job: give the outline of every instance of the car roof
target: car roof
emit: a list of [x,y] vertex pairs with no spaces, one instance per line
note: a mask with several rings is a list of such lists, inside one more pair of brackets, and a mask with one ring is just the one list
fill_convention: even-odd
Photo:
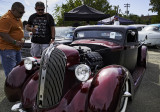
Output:
[[132,25],[128,25],[131,26],[139,27],[148,26],[146,24],[130,24]]
[[122,25],[88,25],[84,26],[81,26],[77,27],[75,31],[84,30],[90,30],[88,29],[94,30],[98,30],[96,29],[100,30],[98,29],[105,30],[115,30],[123,32],[125,32],[130,29],[133,29],[138,30],[136,28],[132,26]]
[[156,23],[158,24],[151,24],[149,25],[156,26],[160,27],[160,24]]

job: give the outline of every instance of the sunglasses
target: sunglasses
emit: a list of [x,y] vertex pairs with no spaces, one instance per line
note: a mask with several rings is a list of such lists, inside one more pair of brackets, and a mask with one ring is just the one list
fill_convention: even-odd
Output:
[[44,11],[44,9],[37,9],[37,11]]

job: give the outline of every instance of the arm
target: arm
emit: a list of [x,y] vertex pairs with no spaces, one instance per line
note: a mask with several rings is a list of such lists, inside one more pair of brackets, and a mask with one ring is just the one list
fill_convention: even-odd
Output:
[[36,28],[35,27],[31,27],[31,25],[27,24],[26,26],[26,30],[30,32],[35,33],[36,32]]
[[35,33],[36,32],[36,28],[34,27],[33,26],[33,21],[32,20],[34,19],[34,15],[31,15],[29,18],[26,26],[26,30],[30,32]]
[[52,26],[51,27],[52,38],[50,43],[53,43],[55,39],[55,28],[56,27]]
[[50,43],[53,43],[55,39],[55,23],[53,17],[49,14],[47,14],[47,17],[50,24],[51,30],[51,34],[52,38]]
[[20,48],[23,44],[23,42],[14,40],[10,35],[6,33],[0,32],[0,35],[4,41],[5,40],[7,42],[8,42],[17,46],[20,46]]

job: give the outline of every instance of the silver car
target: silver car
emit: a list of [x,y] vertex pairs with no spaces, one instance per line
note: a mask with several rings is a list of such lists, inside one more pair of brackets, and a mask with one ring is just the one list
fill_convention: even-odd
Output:
[[155,47],[160,48],[160,24],[153,24],[149,25],[145,27],[144,28],[142,31],[139,31],[139,39],[140,41],[144,41],[144,45],[145,44],[148,46],[157,46]]

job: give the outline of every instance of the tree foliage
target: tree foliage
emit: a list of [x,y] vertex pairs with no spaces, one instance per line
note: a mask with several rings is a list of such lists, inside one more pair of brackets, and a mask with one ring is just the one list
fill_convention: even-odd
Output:
[[[87,5],[93,8],[95,8],[95,9],[105,13],[105,14],[109,14],[113,15],[114,13],[114,11],[110,8],[112,7],[107,0],[66,0],[66,4],[62,4],[62,6],[55,5],[57,6],[54,9],[54,13],[53,15],[58,26],[59,25],[72,25],[73,23],[73,21],[64,21],[64,13],[67,12],[68,12],[73,9],[83,4]],[[81,22],[81,24],[85,24],[85,22]],[[90,24],[94,23],[96,22],[92,22]]]
[[149,5],[153,7],[149,9],[149,10],[153,12],[157,12],[159,16],[160,14],[160,0],[150,0],[150,4]]
[[[55,9],[54,7],[54,11],[53,15],[55,20],[57,24],[57,25],[62,26],[62,25],[65,26],[69,26],[73,25],[74,21],[64,21],[64,13],[68,12],[73,9],[77,7],[83,5],[81,4],[85,4],[98,10],[105,13],[106,14],[110,14],[110,16],[116,15],[118,12],[119,6],[114,6],[114,7],[111,5],[109,4],[108,0],[66,0],[66,3],[61,5],[61,6],[56,5]],[[131,14],[128,16],[120,14],[117,14],[121,17],[127,18],[134,21],[136,25],[137,24],[147,24],[156,23],[160,22],[160,0],[150,0],[150,4],[149,5],[153,7],[149,9],[149,10],[153,12],[157,12],[158,14],[158,16],[155,16],[150,19],[144,20],[146,19],[142,19],[142,15],[141,17],[137,15],[133,14]],[[82,25],[84,25],[87,23],[83,21],[79,23]],[[92,23],[90,20],[90,24],[95,24],[97,23],[93,21]],[[112,8],[113,7],[113,10]]]
[[160,23],[160,0],[150,0],[150,4],[149,5],[153,7],[149,9],[149,10],[153,12],[157,12],[158,15],[153,17],[152,19],[152,23]]

